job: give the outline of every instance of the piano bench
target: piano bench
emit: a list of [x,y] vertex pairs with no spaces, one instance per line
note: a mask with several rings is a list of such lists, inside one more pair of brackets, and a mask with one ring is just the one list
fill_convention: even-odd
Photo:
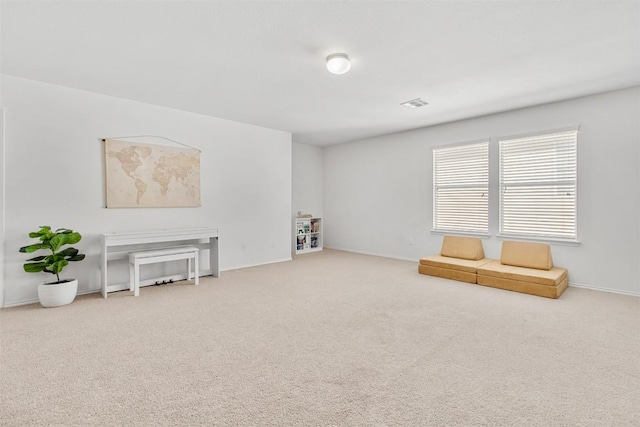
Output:
[[177,247],[154,250],[135,252],[129,254],[130,291],[133,291],[135,296],[139,296],[140,280],[140,265],[179,260],[187,260],[187,272],[186,276],[187,280],[191,280],[191,261],[194,260],[194,281],[196,286],[199,282],[199,271],[198,248],[190,246],[181,246]]

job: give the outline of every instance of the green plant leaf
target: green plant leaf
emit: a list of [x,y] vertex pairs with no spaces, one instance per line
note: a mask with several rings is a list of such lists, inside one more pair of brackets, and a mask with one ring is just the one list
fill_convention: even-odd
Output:
[[56,274],[59,274],[68,263],[68,261],[64,259],[61,260],[53,262],[49,268],[50,271]]
[[84,259],[85,257],[85,255],[83,254],[79,254],[79,255],[69,258],[68,257],[68,261],[80,261]]
[[74,244],[79,242],[82,238],[81,234],[77,232],[70,232],[72,233],[67,233],[63,234],[66,236],[65,244]]
[[64,257],[73,257],[77,255],[78,254],[78,250],[72,247],[70,247],[58,252],[58,255],[60,255]]
[[31,232],[29,233],[29,237],[34,238],[38,238],[42,236],[45,236],[49,234],[51,230],[51,226],[40,226],[40,230],[39,230],[35,232]]
[[81,235],[75,231],[70,233],[62,234],[58,234],[51,238],[50,243],[51,247],[54,252],[58,250],[62,246],[68,244],[75,244],[81,240]]
[[63,235],[57,235],[53,237],[52,237],[50,241],[51,248],[54,252],[58,250],[64,243],[64,239]]
[[33,244],[28,246],[21,247],[18,252],[27,253],[31,253],[36,251],[40,249],[51,249],[49,245],[41,243],[37,244]]
[[35,273],[36,272],[41,272],[45,269],[46,265],[46,264],[41,262],[37,262],[37,263],[24,264],[23,267],[25,272]]
[[39,256],[26,260],[29,261],[42,261],[46,259],[48,257],[46,256]]

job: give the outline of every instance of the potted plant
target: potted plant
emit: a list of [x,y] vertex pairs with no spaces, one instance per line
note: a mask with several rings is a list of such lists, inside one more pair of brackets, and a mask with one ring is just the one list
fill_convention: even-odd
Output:
[[31,253],[41,250],[50,251],[50,254],[38,256],[27,260],[23,267],[25,271],[31,273],[43,272],[55,274],[57,281],[38,285],[38,294],[40,302],[43,307],[54,307],[69,304],[76,298],[78,279],[71,279],[61,280],[59,275],[68,263],[85,259],[85,254],[80,254],[78,250],[72,247],[62,248],[63,246],[78,243],[82,238],[80,234],[69,229],[62,228],[52,231],[50,226],[41,226],[40,230],[28,233],[30,238],[37,238],[40,242],[19,248],[19,252],[26,253]]

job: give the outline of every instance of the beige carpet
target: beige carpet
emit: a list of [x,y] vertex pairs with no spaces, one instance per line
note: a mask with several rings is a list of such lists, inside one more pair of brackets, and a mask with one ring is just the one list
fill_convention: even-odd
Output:
[[419,275],[417,263],[327,250],[321,253],[300,256],[289,262],[225,272],[220,279],[204,278],[198,287],[186,282],[142,289],[138,299],[126,292],[112,293],[106,301],[98,293],[81,297],[68,306],[46,310],[34,305],[1,310],[0,406],[1,425],[136,426],[632,426],[640,426],[640,298],[569,288],[558,301]]

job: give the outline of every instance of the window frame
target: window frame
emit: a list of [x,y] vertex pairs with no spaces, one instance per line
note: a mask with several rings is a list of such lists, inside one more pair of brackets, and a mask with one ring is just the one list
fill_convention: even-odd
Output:
[[[515,239],[558,243],[572,245],[579,244],[578,235],[579,226],[578,203],[578,150],[579,128],[578,126],[533,132],[524,134],[504,136],[496,138],[498,149],[498,232],[497,237],[501,239]],[[548,187],[566,184],[573,185],[573,221],[574,227],[572,235],[564,237],[560,235],[548,234],[544,234],[544,232],[528,232],[517,233],[504,231],[504,196],[505,186],[503,174],[503,144],[513,141],[549,137],[549,136],[563,134],[575,133],[570,149],[574,151],[573,164],[573,178],[570,180],[559,180],[551,182],[541,180],[537,182],[538,187]],[[536,181],[531,181],[529,187],[535,185]],[[526,187],[526,185],[521,185],[521,187]]]
[[[491,137],[482,139],[451,144],[434,146],[431,150],[432,158],[432,228],[431,232],[435,234],[447,234],[468,235],[482,237],[491,237],[489,232],[491,220],[490,215],[491,208],[490,207],[491,181],[490,176],[491,164],[490,160],[491,144]],[[438,193],[438,188],[459,189],[482,189],[486,203],[486,213],[485,211],[486,223],[485,228],[480,230],[476,229],[462,228],[437,228],[438,218],[442,216],[442,213],[439,214]],[[437,165],[437,157],[436,152],[443,150],[452,150],[470,147],[484,145],[484,149],[486,154],[486,162],[485,177],[486,186],[478,185],[442,184],[438,181],[438,171],[442,168]]]

